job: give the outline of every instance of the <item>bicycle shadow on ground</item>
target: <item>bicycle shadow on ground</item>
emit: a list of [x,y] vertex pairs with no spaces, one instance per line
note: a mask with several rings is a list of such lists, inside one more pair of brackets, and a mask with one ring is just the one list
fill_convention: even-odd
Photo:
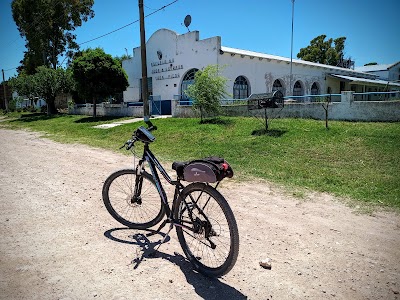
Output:
[[[133,230],[128,228],[116,228],[105,231],[104,235],[108,238],[117,242],[139,246],[141,249],[142,254],[131,261],[135,270],[144,259],[164,259],[178,266],[185,276],[188,283],[192,285],[195,291],[202,299],[213,300],[228,299],[232,300],[243,299],[248,299],[245,295],[231,286],[221,281],[220,279],[207,277],[193,270],[192,264],[182,255],[176,252],[173,255],[162,252],[158,250],[154,252],[155,248],[159,245],[166,234],[161,232],[157,234],[162,237],[155,242],[151,242],[147,237],[146,234],[155,231],[149,230],[141,230],[141,232],[132,234],[127,236],[129,239],[118,237],[116,237],[117,233],[122,230],[126,231]],[[168,236],[166,242],[170,240]]]

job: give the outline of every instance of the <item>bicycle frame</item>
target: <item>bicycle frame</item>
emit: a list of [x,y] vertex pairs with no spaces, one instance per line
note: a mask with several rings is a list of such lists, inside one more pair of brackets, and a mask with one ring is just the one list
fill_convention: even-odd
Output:
[[[165,208],[167,218],[166,222],[170,222],[172,226],[177,226],[185,228],[191,231],[194,231],[193,228],[180,223],[177,223],[172,216],[177,197],[179,196],[180,192],[184,187],[179,181],[173,181],[169,175],[158,160],[154,155],[149,148],[149,144],[145,142],[144,146],[144,150],[142,159],[140,160],[136,170],[136,174],[139,175],[145,172],[143,164],[145,160],[148,162],[153,178],[155,182],[156,188],[162,200],[162,204]],[[175,186],[174,199],[173,197],[172,208],[168,205],[168,199],[164,189],[161,183],[160,178],[158,174],[157,169],[159,170],[162,175],[168,183]],[[141,190],[141,184],[140,180],[144,180],[139,176],[137,175],[135,185],[135,197],[137,197]],[[198,207],[197,201],[191,201],[205,219],[209,221],[207,216],[204,214],[203,209]],[[194,219],[186,201],[184,201],[185,205],[188,210],[191,221],[194,222]],[[165,224],[163,223],[157,231],[162,228]]]
[[[173,208],[171,209],[168,203],[168,199],[165,191],[161,183],[157,168],[168,183],[175,186],[174,200],[173,203],[174,205],[175,200],[179,193],[184,187],[179,181],[173,181],[169,175],[158,160],[154,155],[149,148],[149,144],[145,142],[144,146],[144,150],[142,159],[140,160],[136,170],[137,176],[144,172],[144,168],[143,164],[145,160],[149,165],[152,177],[154,179],[157,190],[161,198],[163,204],[165,208],[168,219],[172,219]],[[135,187],[139,187],[136,182]],[[137,177],[137,180],[140,180],[140,177]]]

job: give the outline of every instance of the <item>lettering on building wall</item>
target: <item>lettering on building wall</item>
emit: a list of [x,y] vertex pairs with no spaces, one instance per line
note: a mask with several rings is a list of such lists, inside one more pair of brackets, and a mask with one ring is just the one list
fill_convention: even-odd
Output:
[[155,79],[158,80],[171,79],[175,78],[179,78],[180,76],[181,75],[177,73],[175,74],[170,74],[163,76],[165,75],[156,76]]
[[152,74],[160,73],[165,72],[167,72],[175,70],[183,69],[183,65],[177,65],[173,66],[169,66],[169,67],[153,69],[152,72]]
[[[150,67],[155,67],[160,66],[162,67],[152,69],[151,74],[155,74],[174,71],[178,70],[183,69],[183,65],[173,65],[174,61],[173,57],[172,59],[169,59],[161,60],[157,62],[152,62]],[[181,77],[179,73],[173,73],[175,74],[170,74],[160,75],[155,77],[156,80],[160,80],[177,78]],[[168,65],[169,63],[169,66],[165,66],[163,65]]]
[[157,62],[152,62],[151,65],[152,67],[166,64],[170,64],[174,63],[174,59],[173,58],[171,59],[165,60],[161,60]]

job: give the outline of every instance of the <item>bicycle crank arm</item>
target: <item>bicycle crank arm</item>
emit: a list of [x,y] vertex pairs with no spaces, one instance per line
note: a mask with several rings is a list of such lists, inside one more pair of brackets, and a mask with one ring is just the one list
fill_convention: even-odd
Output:
[[169,223],[169,220],[167,219],[165,219],[161,224],[157,230],[153,232],[149,233],[146,234],[146,237],[148,237],[158,234],[161,230],[162,229],[164,228],[167,223]]

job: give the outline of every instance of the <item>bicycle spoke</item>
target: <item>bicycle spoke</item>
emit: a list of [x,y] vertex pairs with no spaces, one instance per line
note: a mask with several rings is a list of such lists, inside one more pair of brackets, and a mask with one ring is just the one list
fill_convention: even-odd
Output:
[[148,228],[160,222],[164,214],[164,209],[161,203],[160,197],[150,176],[146,175],[142,175],[141,180],[142,181],[140,195],[137,197],[134,196],[136,177],[136,171],[131,169],[114,172],[106,181],[103,188],[103,199],[107,209],[114,218],[123,224],[132,228]]
[[[201,264],[193,264],[201,271],[208,274],[223,274],[231,268],[236,260],[237,254],[238,241],[237,236],[232,235],[232,227],[230,223],[232,220],[232,214],[228,218],[225,211],[227,205],[225,200],[221,198],[220,194],[216,195],[213,194],[215,190],[213,187],[202,184],[193,184],[193,187],[198,187],[180,199],[179,216],[179,220],[180,224],[189,226],[191,228],[183,227],[177,228],[178,237],[181,243],[185,253],[191,261],[197,261]],[[237,226],[233,228],[237,231]],[[231,239],[235,239],[233,243]]]

